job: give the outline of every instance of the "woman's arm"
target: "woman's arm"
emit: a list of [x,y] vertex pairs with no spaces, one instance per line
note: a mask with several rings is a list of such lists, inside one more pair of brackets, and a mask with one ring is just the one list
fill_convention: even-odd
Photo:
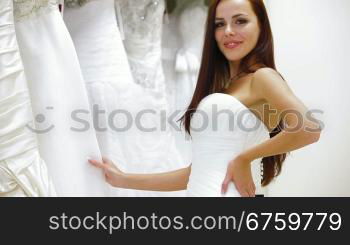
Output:
[[254,75],[251,86],[251,90],[257,100],[267,101],[269,105],[277,109],[278,114],[278,118],[282,118],[287,127],[274,137],[262,143],[248,149],[243,152],[230,162],[227,169],[226,175],[222,184],[222,193],[226,193],[229,182],[233,181],[240,194],[245,197],[251,197],[255,196],[255,187],[251,173],[250,163],[256,159],[286,153],[316,142],[319,140],[321,129],[319,124],[315,119],[311,119],[307,117],[308,110],[298,98],[293,93],[286,83],[274,69],[264,68],[257,71]]
[[103,163],[95,160],[89,160],[90,163],[95,166],[104,170],[106,181],[113,186],[116,187],[128,189],[146,190],[153,191],[172,191],[185,190],[187,186],[188,181],[191,169],[191,166],[181,169],[169,172],[153,174],[132,174],[124,173],[117,168],[112,161],[111,161],[103,157]]
[[243,152],[240,156],[250,162],[256,159],[285,153],[295,150],[316,142],[319,140],[321,129],[319,123],[317,123],[315,119],[310,120],[307,116],[308,109],[304,105],[293,93],[285,81],[281,78],[277,72],[272,69],[266,68],[257,71],[254,75],[254,80],[252,83],[252,89],[254,94],[257,94],[257,97],[266,101],[275,108],[278,110],[279,118],[283,118],[287,127],[274,137]]

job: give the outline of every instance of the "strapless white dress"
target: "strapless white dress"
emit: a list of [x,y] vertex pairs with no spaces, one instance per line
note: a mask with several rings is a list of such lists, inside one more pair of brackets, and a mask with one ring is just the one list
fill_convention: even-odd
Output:
[[[191,121],[192,151],[192,165],[191,172],[187,188],[187,196],[205,197],[217,197],[221,196],[221,186],[224,179],[229,161],[233,159],[244,150],[269,139],[269,132],[263,122],[259,119],[242,103],[236,98],[230,95],[222,93],[214,93],[204,98],[200,103],[197,110],[194,114]],[[261,193],[261,174],[260,165],[261,159],[256,159],[252,164],[252,172],[255,185],[257,189],[256,194]],[[231,181],[225,197],[240,197],[239,193]]]

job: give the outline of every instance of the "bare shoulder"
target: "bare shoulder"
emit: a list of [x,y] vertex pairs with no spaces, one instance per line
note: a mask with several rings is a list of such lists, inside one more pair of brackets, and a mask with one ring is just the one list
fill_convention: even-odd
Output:
[[271,80],[271,79],[276,80],[274,79],[282,80],[284,81],[280,74],[274,69],[266,67],[267,68],[261,68],[256,71],[255,72],[253,75],[253,79],[254,81],[258,81]]
[[251,87],[254,93],[264,97],[268,94],[279,91],[280,92],[290,90],[287,83],[277,71],[271,68],[260,68],[254,73],[252,78]]

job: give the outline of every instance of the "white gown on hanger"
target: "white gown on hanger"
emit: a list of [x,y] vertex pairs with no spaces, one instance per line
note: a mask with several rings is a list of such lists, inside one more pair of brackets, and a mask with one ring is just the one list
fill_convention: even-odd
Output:
[[1,0],[0,3],[0,197],[34,197],[55,196],[56,193],[46,167],[45,163],[39,155],[36,134],[28,128],[33,126],[33,119],[31,103],[28,88],[28,82],[25,76],[22,62],[16,38],[14,22],[14,15],[13,0]]
[[[199,105],[196,112],[193,116],[191,122],[192,148],[193,154],[191,172],[187,188],[187,196],[202,197],[206,196],[217,197],[221,197],[221,186],[224,179],[229,161],[233,159],[244,150],[269,139],[269,132],[263,122],[259,119],[243,104],[237,99],[231,95],[220,93],[215,93],[209,95],[202,100]],[[256,159],[251,164],[253,179],[256,186],[256,193],[261,193],[261,176],[260,165],[261,159]],[[225,196],[230,197],[238,197],[240,196],[232,181]],[[214,112],[217,116],[221,112],[229,111],[231,114],[223,113],[216,117],[213,117]]]
[[[175,139],[169,124],[164,123],[169,116],[169,104],[167,97],[164,75],[161,60],[162,48],[161,44],[163,19],[165,7],[165,0],[116,0],[116,3],[120,6],[125,36],[124,44],[126,49],[130,66],[135,83],[142,89],[143,108],[147,110],[142,116],[140,122],[142,126],[148,129],[152,129],[152,133],[144,130],[138,130],[134,137],[134,141],[129,144],[125,152],[129,157],[130,163],[127,167],[127,172],[148,173],[165,172],[185,167],[188,163],[183,160],[175,145]],[[140,192],[140,195],[163,196],[173,196],[184,195],[183,192],[164,193],[158,192]],[[137,195],[137,192],[125,191],[125,195]]]
[[73,43],[67,30],[57,6],[57,0],[15,0],[16,30],[19,46],[29,87],[35,117],[40,153],[47,164],[49,171],[59,196],[107,196],[110,188],[106,185],[102,172],[89,164],[86,159],[91,158],[100,160],[101,156],[92,122],[86,89]]
[[185,5],[185,7],[179,14],[177,27],[180,38],[180,46],[177,52],[176,58],[175,69],[177,74],[176,85],[176,109],[181,110],[186,110],[190,104],[196,85],[202,56],[207,14],[207,8],[205,5],[203,0],[197,0]]
[[121,142],[122,138],[116,130],[110,126],[109,117],[115,111],[122,109],[128,110],[129,107],[125,108],[124,104],[128,102],[132,103],[135,98],[140,96],[141,92],[138,87],[134,84],[127,58],[117,25],[116,16],[114,5],[114,0],[89,0],[85,4],[73,6],[67,5],[64,12],[64,19],[73,40],[77,53],[88,92],[91,110],[94,108],[104,112],[99,115],[94,114],[95,127],[98,141],[102,155],[123,166],[127,165]]
[[[176,110],[181,111],[181,117],[191,101],[194,92],[198,77],[204,39],[205,26],[207,15],[207,8],[203,0],[188,1],[180,0],[177,4],[176,8],[173,12],[169,14],[169,22],[164,24],[163,43],[163,55],[162,55],[166,81],[168,86],[168,96],[172,106],[172,111]],[[183,157],[186,163],[191,161],[191,140],[187,137],[183,127],[182,130],[173,132],[176,138],[177,146]]]

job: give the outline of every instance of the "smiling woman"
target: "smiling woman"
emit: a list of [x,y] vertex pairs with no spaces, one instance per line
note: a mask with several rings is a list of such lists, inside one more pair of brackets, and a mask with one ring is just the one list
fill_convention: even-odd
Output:
[[[263,1],[257,0],[238,0],[232,1],[225,0],[214,2],[209,11],[208,23],[205,41],[206,40],[203,54],[202,67],[199,75],[198,84],[192,102],[188,108],[194,111],[202,99],[210,93],[215,92],[235,93],[253,108],[262,106],[257,104],[257,98],[254,98],[251,90],[252,80],[250,75],[260,68],[265,67],[276,69],[274,59],[273,40],[271,28],[265,7]],[[263,185],[269,184],[272,178],[280,173],[282,163],[286,156],[285,152],[279,156],[270,156],[263,159],[264,165]],[[272,137],[279,133],[284,126],[281,120],[271,131],[270,136]],[[183,118],[187,132],[190,132],[190,123],[191,113],[189,110]],[[257,114],[264,115],[263,110]],[[270,122],[265,122],[270,127]]]
[[[192,163],[189,167],[171,172],[158,174],[129,174],[121,172],[112,162],[105,158],[103,162],[89,161],[94,165],[104,170],[108,182],[114,186],[134,189],[172,191],[187,188],[187,196],[210,196],[253,197],[261,181],[263,186],[267,185],[279,174],[287,153],[318,141],[320,134],[319,124],[307,116],[307,109],[304,105],[294,94],[276,70],[274,59],[273,40],[269,21],[263,0],[215,0],[209,9],[203,56],[197,86],[188,109],[182,119],[186,130],[192,137]],[[255,175],[255,166],[259,167],[259,162],[263,163],[263,174],[262,179]],[[219,115],[225,112],[229,117],[220,120],[220,124],[216,124]],[[289,130],[299,124],[302,118],[302,128],[293,131]],[[292,110],[302,116],[297,118],[287,113]],[[262,116],[268,114],[268,119]],[[232,130],[232,124],[236,127]]]
[[[237,11],[243,11],[231,17],[232,9],[226,6],[229,4],[223,4],[219,6],[223,10],[219,9],[216,11],[220,12],[221,11],[222,15],[216,17],[215,20],[215,37],[219,48],[221,52],[225,55],[226,59],[231,60],[239,60],[246,56],[256,45],[260,34],[260,29],[258,23],[257,17],[253,14],[251,9],[244,11],[244,9],[240,9]],[[241,51],[237,51],[238,47]]]

